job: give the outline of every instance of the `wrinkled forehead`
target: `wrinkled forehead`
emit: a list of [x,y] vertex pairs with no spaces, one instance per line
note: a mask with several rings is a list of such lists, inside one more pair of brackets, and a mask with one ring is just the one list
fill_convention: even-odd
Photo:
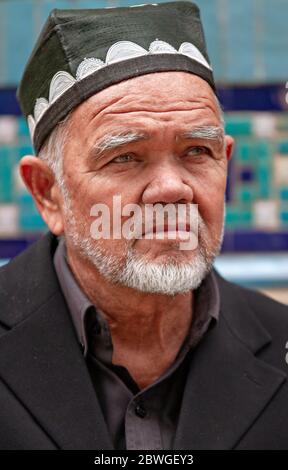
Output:
[[108,112],[117,113],[141,110],[154,112],[167,110],[180,107],[184,110],[199,106],[207,107],[213,113],[220,118],[220,111],[218,102],[215,94],[209,85],[201,78],[190,73],[182,72],[159,72],[151,74],[144,75],[130,79],[105,89],[91,97],[79,105],[77,109],[73,112],[73,116],[78,119],[82,119],[88,121],[95,116],[101,116]]

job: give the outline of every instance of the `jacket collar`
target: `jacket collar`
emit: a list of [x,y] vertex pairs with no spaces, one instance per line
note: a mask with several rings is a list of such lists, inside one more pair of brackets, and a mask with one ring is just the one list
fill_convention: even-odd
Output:
[[57,245],[56,237],[49,233],[35,245],[15,259],[2,270],[1,288],[2,310],[2,323],[13,329],[0,337],[0,377],[29,411],[44,430],[60,449],[113,449],[91,379],[75,334],[72,322],[55,274],[52,257]]
[[175,449],[233,449],[245,434],[281,386],[286,380],[286,375],[280,370],[274,368],[256,357],[257,352],[271,343],[271,338],[248,305],[236,286],[224,280],[220,275],[216,273],[220,290],[221,304],[219,324],[213,329],[209,331],[194,353],[191,359],[191,364],[185,388],[174,446]]
[[7,264],[0,269],[0,322],[8,328],[13,327],[27,319],[32,313],[49,300],[49,298],[59,291],[59,284],[53,267],[52,258],[58,243],[57,238],[49,231],[45,236]]

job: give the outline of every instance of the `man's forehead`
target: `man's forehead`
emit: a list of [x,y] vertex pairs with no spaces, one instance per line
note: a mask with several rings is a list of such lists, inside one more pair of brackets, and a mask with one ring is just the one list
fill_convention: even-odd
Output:
[[144,142],[164,138],[171,138],[176,141],[180,138],[190,134],[196,130],[203,130],[203,137],[205,137],[205,130],[209,135],[209,130],[212,128],[222,131],[221,136],[222,138],[223,128],[222,123],[218,115],[209,108],[205,109],[198,108],[193,110],[158,112],[147,111],[143,112],[119,113],[112,114],[108,113],[102,116],[97,115],[94,119],[89,119],[85,116],[86,122],[79,126],[79,121],[75,118],[71,127],[71,137],[79,141],[79,145],[85,144],[88,148],[92,146],[98,141],[105,141],[106,138],[119,140],[119,137],[124,137],[124,141],[127,136],[131,134],[143,137],[135,140]]
[[213,109],[217,110],[217,100],[211,88],[204,80],[197,76],[190,73],[172,71],[142,75],[114,85],[95,94],[79,105],[74,114],[82,114],[88,117],[103,113],[107,110],[119,109],[124,111],[125,107],[134,111],[138,108],[141,109],[160,111],[159,107],[160,105],[165,112],[165,108],[169,109],[169,105],[174,106],[181,105],[183,109],[190,109],[202,104],[208,104]]

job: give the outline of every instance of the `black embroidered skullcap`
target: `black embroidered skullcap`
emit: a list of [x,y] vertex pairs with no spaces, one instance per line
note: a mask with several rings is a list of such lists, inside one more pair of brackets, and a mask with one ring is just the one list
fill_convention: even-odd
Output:
[[92,95],[109,86],[130,78],[154,72],[169,71],[185,71],[197,75],[208,82],[215,91],[213,75],[206,49],[205,40],[198,7],[190,2],[182,1],[158,4],[150,4],[131,7],[94,9],[53,10],[45,24],[26,67],[17,92],[17,96],[22,110],[27,119],[35,151],[38,152],[47,137],[56,125],[74,108]]

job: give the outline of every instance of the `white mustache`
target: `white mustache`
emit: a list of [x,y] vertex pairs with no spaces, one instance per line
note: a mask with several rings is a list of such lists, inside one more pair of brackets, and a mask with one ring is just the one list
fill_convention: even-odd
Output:
[[176,234],[180,232],[186,233],[188,238],[189,235],[194,236],[198,234],[198,224],[202,226],[203,224],[203,220],[197,210],[197,214],[193,213],[188,214],[184,218],[181,213],[180,218],[177,212],[176,217],[164,218],[159,221],[154,215],[153,220],[148,219],[148,223],[143,220],[143,213],[142,216],[142,222],[136,219],[135,224],[133,221],[133,228],[130,239],[145,238],[153,238],[155,235],[166,232],[171,235],[172,233]]

